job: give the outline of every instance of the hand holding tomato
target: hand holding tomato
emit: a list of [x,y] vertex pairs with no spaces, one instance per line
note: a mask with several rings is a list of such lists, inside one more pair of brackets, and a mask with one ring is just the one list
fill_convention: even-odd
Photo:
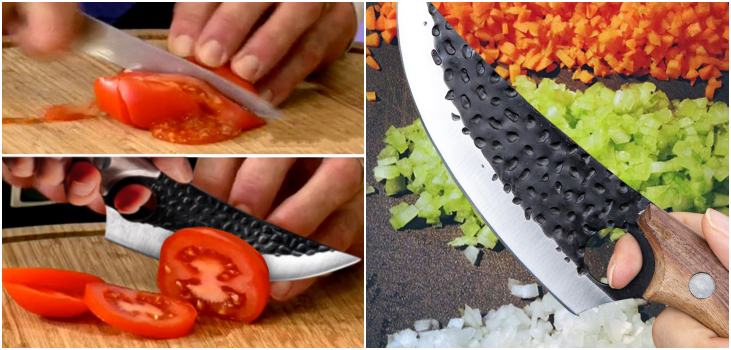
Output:
[[[80,162],[72,163],[72,158],[11,158],[3,157],[2,162],[2,174],[3,180],[11,185],[26,188],[33,187],[50,200],[63,203],[67,202],[79,206],[87,206],[92,210],[101,214],[105,213],[105,206],[99,190],[101,176],[96,168],[88,162]],[[146,202],[151,194],[144,187],[137,185],[132,185],[124,188],[115,204],[121,213],[134,213]],[[164,173],[175,180],[182,183],[190,182],[192,178],[192,169],[185,158],[152,158],[153,163]]]
[[201,63],[213,67],[218,67],[230,63],[232,70],[241,77],[256,84],[261,96],[276,105],[281,103],[307,75],[337,59],[348,47],[357,30],[357,17],[352,3],[245,3],[241,2],[207,3],[180,3],[176,5],[167,45],[171,52],[183,57],[195,56]]

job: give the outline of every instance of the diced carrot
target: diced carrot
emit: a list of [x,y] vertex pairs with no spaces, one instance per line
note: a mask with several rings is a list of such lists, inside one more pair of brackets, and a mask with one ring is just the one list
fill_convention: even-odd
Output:
[[520,72],[521,70],[519,65],[518,64],[514,64],[509,66],[509,71],[511,83],[514,83],[517,78],[520,74]]
[[705,97],[710,100],[713,98],[715,90],[721,87],[722,86],[721,82],[717,81],[716,78],[711,78],[708,82],[707,86],[706,87],[706,91]]
[[366,59],[366,63],[369,67],[374,69],[375,70],[380,70],[380,66],[375,60],[373,57],[374,56],[367,56]]
[[366,99],[371,102],[376,101],[376,93],[373,91],[367,91],[366,94]]
[[366,29],[371,30],[371,31],[376,29],[376,20],[375,11],[373,6],[369,6],[366,10],[365,15],[365,23]]
[[380,33],[382,34],[383,39],[386,43],[390,44],[395,36],[396,36],[396,30],[395,28],[393,29],[386,30]]
[[393,30],[397,28],[397,20],[395,19],[387,19],[385,23],[385,30]]
[[594,76],[590,73],[588,71],[584,70],[583,72],[582,70],[579,76],[579,80],[587,84],[591,82],[593,80]]
[[373,33],[367,36],[366,37],[366,46],[374,47],[378,47],[380,44],[380,38],[378,34],[379,33]]
[[500,75],[503,79],[507,79],[509,77],[509,73],[508,69],[507,69],[502,66],[498,65],[495,69],[496,73]]
[[680,76],[681,72],[680,67],[680,63],[678,60],[674,59],[669,61],[668,61],[666,70],[668,77],[673,78],[671,79],[676,79]]
[[380,31],[385,30],[386,22],[387,18],[385,15],[381,15],[381,17],[380,15],[376,21],[375,27],[375,31],[376,30]]
[[371,54],[370,49],[366,48],[365,52],[366,50],[366,56],[370,56]]

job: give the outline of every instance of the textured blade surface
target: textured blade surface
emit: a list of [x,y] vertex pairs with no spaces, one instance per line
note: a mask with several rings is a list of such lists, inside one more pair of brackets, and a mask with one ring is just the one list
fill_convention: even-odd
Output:
[[[606,302],[631,297],[640,297],[648,285],[654,270],[654,257],[648,243],[636,222],[641,210],[650,202],[621,181],[539,113],[472,50],[430,3],[400,2],[398,14],[399,43],[406,76],[425,128],[453,177],[475,208],[505,245],[557,299],[572,312],[577,313]],[[599,230],[606,227],[624,228],[639,240],[644,259],[641,273],[625,289],[615,290],[595,280],[586,272],[583,259],[584,249],[589,239]]]
[[131,182],[121,180],[105,198],[107,205],[107,225],[105,238],[115,243],[157,259],[164,240],[177,230],[189,227],[208,227],[222,230],[234,234],[249,243],[263,255],[268,264],[271,281],[296,280],[325,274],[358,263],[360,259],[290,232],[243,212],[191,185],[177,183],[163,174],[148,186],[156,199],[155,213],[139,222],[129,221],[114,210],[111,203],[119,190]]
[[111,26],[90,17],[86,17],[84,30],[81,36],[74,45],[75,50],[107,60],[127,69],[134,70],[143,70],[152,72],[187,75],[205,81],[230,99],[243,106],[262,118],[276,119],[280,118],[280,113],[267,102],[261,99],[257,95],[242,88],[217,75],[186,60],[145,42]]

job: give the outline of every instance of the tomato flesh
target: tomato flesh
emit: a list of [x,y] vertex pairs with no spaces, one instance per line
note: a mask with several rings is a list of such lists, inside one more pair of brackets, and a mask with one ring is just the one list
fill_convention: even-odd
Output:
[[31,313],[50,318],[70,318],[82,315],[89,311],[83,300],[86,284],[103,282],[103,280],[95,276],[79,272],[46,268],[2,268],[2,282],[9,296],[20,306]]
[[165,241],[161,250],[158,278],[158,286],[163,294],[179,297],[193,304],[200,313],[251,323],[263,312],[269,298],[269,275],[266,263],[261,254],[243,240],[227,232],[208,228],[188,228],[176,232]]
[[125,331],[148,337],[163,339],[177,338],[188,334],[193,326],[197,313],[193,306],[181,299],[164,295],[138,291],[118,286],[102,283],[93,283],[87,285],[84,299],[91,312],[106,323]]
[[233,102],[200,80],[181,75],[137,72],[123,72],[116,76],[109,78],[99,78],[95,83],[95,92],[98,106],[109,115],[120,122],[142,129],[149,129],[154,137],[170,142],[188,144],[200,144],[224,141],[236,137],[243,131],[264,125],[264,121]]

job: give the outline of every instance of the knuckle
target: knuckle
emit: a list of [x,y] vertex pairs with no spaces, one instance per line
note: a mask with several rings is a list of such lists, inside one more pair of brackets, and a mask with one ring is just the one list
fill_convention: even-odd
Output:
[[324,59],[325,55],[324,49],[318,44],[312,43],[312,45],[305,45],[303,49],[302,55],[303,65],[311,70],[318,66],[320,62]]

